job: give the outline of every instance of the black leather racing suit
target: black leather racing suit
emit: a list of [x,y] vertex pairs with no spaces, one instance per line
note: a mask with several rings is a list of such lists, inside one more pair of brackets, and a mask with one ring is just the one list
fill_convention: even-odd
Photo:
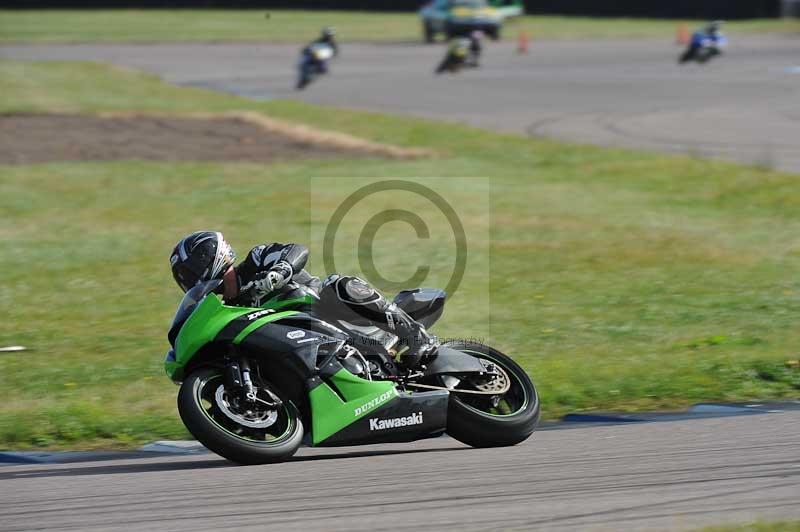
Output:
[[306,49],[308,49],[312,46],[316,44],[324,44],[328,45],[333,49],[334,55],[338,55],[338,47],[336,42],[333,36],[322,36],[317,39],[309,44]]
[[306,247],[298,244],[288,244],[272,243],[255,246],[241,263],[235,267],[238,284],[240,291],[238,297],[227,303],[238,306],[246,306],[257,307],[271,295],[263,292],[254,283],[263,278],[269,271],[274,269],[280,273],[286,282],[293,282],[306,286],[319,293],[321,286],[320,280],[316,277],[310,275],[304,268],[308,258],[309,252]]
[[[314,45],[323,44],[330,46],[332,48],[334,56],[338,56],[338,47],[335,39],[331,36],[322,36],[305,46],[302,51],[303,56],[307,57],[311,57],[311,50]],[[318,65],[322,73],[328,73],[328,68],[327,63],[323,61]]]
[[[243,262],[235,267],[240,293],[234,300],[226,302],[233,305],[257,307],[280,291],[291,289],[291,282],[310,288],[319,298],[318,309],[323,316],[329,316],[358,325],[371,324],[399,337],[401,345],[406,345],[410,348],[402,355],[402,363],[408,367],[413,367],[433,346],[434,340],[426,333],[425,328],[392,302],[387,301],[378,291],[359,278],[332,274],[322,282],[304,269],[308,259],[309,251],[304,245],[272,243],[254,247]],[[258,282],[270,272],[279,272],[285,281],[281,288],[268,293],[258,287]]]

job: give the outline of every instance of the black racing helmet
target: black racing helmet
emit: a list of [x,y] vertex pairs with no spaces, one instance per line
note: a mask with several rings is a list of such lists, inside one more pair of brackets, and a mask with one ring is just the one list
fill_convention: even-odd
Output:
[[175,247],[171,255],[170,260],[173,277],[182,290],[186,292],[198,283],[217,279],[221,280],[226,272],[234,263],[236,259],[236,254],[220,232],[200,231],[191,234],[181,240]]
[[323,39],[329,39],[334,37],[336,33],[335,28],[331,26],[327,26],[322,29],[321,35]]

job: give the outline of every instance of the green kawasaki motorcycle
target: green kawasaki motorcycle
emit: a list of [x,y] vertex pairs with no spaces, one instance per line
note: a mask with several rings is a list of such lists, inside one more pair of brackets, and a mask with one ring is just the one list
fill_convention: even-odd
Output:
[[[316,297],[299,284],[257,308],[227,307],[214,292],[220,280],[199,284],[187,292],[178,309],[168,336],[172,347],[165,360],[166,374],[179,385],[178,409],[185,426],[205,447],[238,464],[261,464],[289,459],[301,444],[307,431],[312,446],[334,446],[413,441],[446,433],[469,446],[486,447],[514,445],[527,439],[536,427],[540,412],[538,396],[530,377],[511,358],[483,344],[471,342],[445,342],[415,370],[404,370],[396,364],[398,338],[375,327],[358,325],[339,320],[322,320],[315,312]],[[393,302],[429,328],[443,313],[445,294],[441,290],[417,289],[400,292]]]

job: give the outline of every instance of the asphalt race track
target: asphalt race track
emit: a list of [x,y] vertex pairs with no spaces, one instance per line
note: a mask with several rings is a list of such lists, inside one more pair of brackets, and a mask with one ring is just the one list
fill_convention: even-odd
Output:
[[487,44],[482,69],[435,77],[432,72],[444,47],[416,44],[344,44],[341,57],[332,64],[332,74],[301,93],[293,92],[298,45],[238,44],[65,45],[7,46],[0,48],[0,56],[21,59],[91,60],[117,63],[154,72],[170,82],[226,91],[253,98],[298,98],[306,101],[461,121],[493,129],[604,145],[637,147],[700,156],[722,157],[800,173],[800,38],[734,35],[727,55],[704,66],[675,64],[680,49],[667,39],[635,40],[532,41],[529,55],[515,54],[513,43]]
[[[0,531],[43,530],[113,531],[118,530],[180,531],[229,530],[573,530],[685,530],[704,525],[800,517],[800,409],[778,413],[651,423],[636,423],[541,431],[523,445],[501,449],[470,449],[447,437],[410,444],[336,449],[302,449],[290,463],[240,468],[212,455],[161,455],[55,464],[0,465]],[[516,55],[511,44],[489,45],[482,69],[436,78],[432,71],[444,48],[413,44],[345,46],[330,75],[300,94],[292,91],[297,46],[255,44],[0,46],[0,56],[16,59],[94,60],[117,63],[154,72],[170,82],[231,92],[254,98],[299,98],[307,101],[462,121],[492,129],[600,144],[626,146],[738,160],[800,172],[800,43],[785,37],[735,37],[728,55],[703,67],[674,65],[679,50],[666,40],[533,42],[530,55]]]
[[569,530],[684,530],[709,524],[800,518],[800,410],[778,413],[656,423],[645,423],[540,431],[521,446],[499,449],[470,449],[446,437],[412,444],[323,449],[302,449],[293,461],[281,464],[246,467],[235,466],[210,454],[59,464],[0,466],[0,531],[47,530],[115,531],[122,530],[176,531],[235,530]]

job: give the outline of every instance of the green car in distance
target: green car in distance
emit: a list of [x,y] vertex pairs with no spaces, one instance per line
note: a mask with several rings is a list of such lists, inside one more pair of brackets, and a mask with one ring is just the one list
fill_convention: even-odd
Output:
[[507,18],[522,15],[524,11],[521,0],[433,0],[420,9],[419,13],[423,23],[423,34],[426,42],[431,43],[435,41],[437,34],[444,34],[446,38],[467,35],[472,31],[481,30],[493,40],[499,39],[503,21]]

